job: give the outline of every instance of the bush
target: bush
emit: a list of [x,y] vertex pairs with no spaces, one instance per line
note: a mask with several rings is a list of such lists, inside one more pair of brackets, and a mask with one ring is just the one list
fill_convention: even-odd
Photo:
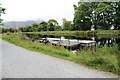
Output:
[[56,52],[54,53],[61,56],[70,57],[70,55],[64,52]]
[[86,65],[91,66],[97,66],[95,65],[99,66],[97,65],[102,65],[106,64],[106,60],[104,58],[100,57],[93,57],[89,59],[86,63]]

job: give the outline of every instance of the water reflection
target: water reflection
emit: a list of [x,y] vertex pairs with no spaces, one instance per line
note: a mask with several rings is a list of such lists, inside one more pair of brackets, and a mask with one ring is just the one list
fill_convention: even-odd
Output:
[[[120,38],[111,38],[113,37],[109,38],[95,37],[85,37],[81,36],[83,37],[79,36],[80,37],[72,36],[63,36],[67,39],[73,39],[86,40],[92,40],[97,41],[95,42],[99,45],[103,45],[107,44],[105,45],[110,46],[114,45],[114,43],[118,44],[120,47]],[[54,38],[61,38],[62,36],[46,35],[36,34],[26,34],[24,35],[32,39],[36,40],[40,40],[42,38],[47,38],[45,37]]]

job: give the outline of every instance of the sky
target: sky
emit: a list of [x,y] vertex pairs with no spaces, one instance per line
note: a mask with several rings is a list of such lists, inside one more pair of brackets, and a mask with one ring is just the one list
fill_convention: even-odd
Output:
[[2,5],[2,7],[6,8],[5,14],[1,16],[4,20],[3,22],[10,21],[19,21],[34,20],[42,19],[46,21],[48,21],[50,19],[56,19],[60,25],[61,23],[62,25],[62,19],[65,18],[70,21],[72,21],[74,17],[74,11],[73,4],[77,4],[79,0],[0,0],[0,2]]

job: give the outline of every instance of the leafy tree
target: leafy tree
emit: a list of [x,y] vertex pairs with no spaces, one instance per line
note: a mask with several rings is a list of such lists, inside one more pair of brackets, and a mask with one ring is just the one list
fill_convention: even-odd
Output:
[[74,5],[75,11],[74,18],[73,23],[74,21],[74,30],[90,30],[91,28],[91,23],[92,25],[91,20],[91,12],[92,14],[91,7],[91,3],[87,2],[83,3],[85,2],[81,3],[83,2],[79,2],[78,5],[78,7]]
[[19,27],[19,29],[18,27],[19,31],[24,32],[23,29],[23,27]]
[[33,30],[33,32],[37,32],[38,30],[37,31],[39,24],[35,23],[32,24]]
[[55,31],[56,27],[54,26],[58,26],[58,22],[54,19],[50,19],[48,22],[48,30],[51,31]]
[[44,31],[45,29],[45,27],[41,25],[38,26],[38,31]]
[[43,25],[43,29],[42,27],[43,31],[47,31],[48,23],[44,21],[40,23],[41,28]]
[[91,2],[91,12],[92,10],[91,17],[92,15],[91,20],[92,24],[91,28],[95,30],[98,30],[99,28],[97,25],[97,21],[98,23],[97,18],[97,14],[95,13],[95,9],[96,9],[98,4],[100,3],[98,2]]
[[[1,14],[5,14],[5,10],[7,9],[3,8],[0,6],[0,16],[1,16]],[[2,22],[3,19],[0,18],[0,23]],[[1,5],[1,4],[0,4]]]
[[48,31],[55,31],[55,26],[48,25]]
[[74,11],[75,9],[74,17],[74,21],[73,19],[74,24],[73,26],[73,30],[90,30],[92,28],[96,30],[105,30],[114,29],[112,28],[116,29],[120,29],[120,2],[78,2],[78,6],[74,5]]
[[34,29],[33,26],[27,26],[28,31],[26,30],[28,32],[33,32]]
[[50,26],[58,26],[58,22],[54,19],[49,19],[48,24]]
[[16,28],[9,28],[8,31],[12,33],[14,33],[18,31]]
[[[97,26],[100,28],[98,29],[107,30],[111,29],[112,25],[113,20],[112,22],[113,18],[114,20],[114,13],[113,15],[114,10],[112,6],[108,4],[101,2],[97,5],[97,8],[95,10],[95,15],[96,13],[95,17],[97,17]],[[93,19],[93,21],[94,21],[94,20]]]
[[58,25],[59,26],[54,26],[54,30],[57,31],[61,31],[62,29],[62,27]]
[[[120,1],[119,2],[115,2],[113,6],[114,6],[115,9],[116,11],[116,13],[115,13],[115,23],[114,23],[114,28],[115,30],[120,30]],[[114,6],[115,5],[115,6]]]
[[0,26],[0,34],[3,33],[7,33],[8,29],[9,28],[1,28]]
[[67,21],[64,17],[63,19],[63,30],[71,30],[71,21]]

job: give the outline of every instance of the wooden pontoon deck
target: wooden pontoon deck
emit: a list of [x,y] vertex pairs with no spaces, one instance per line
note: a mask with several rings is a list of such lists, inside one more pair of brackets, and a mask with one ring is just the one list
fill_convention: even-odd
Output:
[[96,45],[96,41],[88,40],[82,40],[72,39],[68,39],[54,38],[43,38],[39,41],[42,42],[44,42],[44,40],[48,41],[48,42],[53,44],[56,45],[61,45],[67,47],[73,47],[82,45],[83,46],[95,46]]

